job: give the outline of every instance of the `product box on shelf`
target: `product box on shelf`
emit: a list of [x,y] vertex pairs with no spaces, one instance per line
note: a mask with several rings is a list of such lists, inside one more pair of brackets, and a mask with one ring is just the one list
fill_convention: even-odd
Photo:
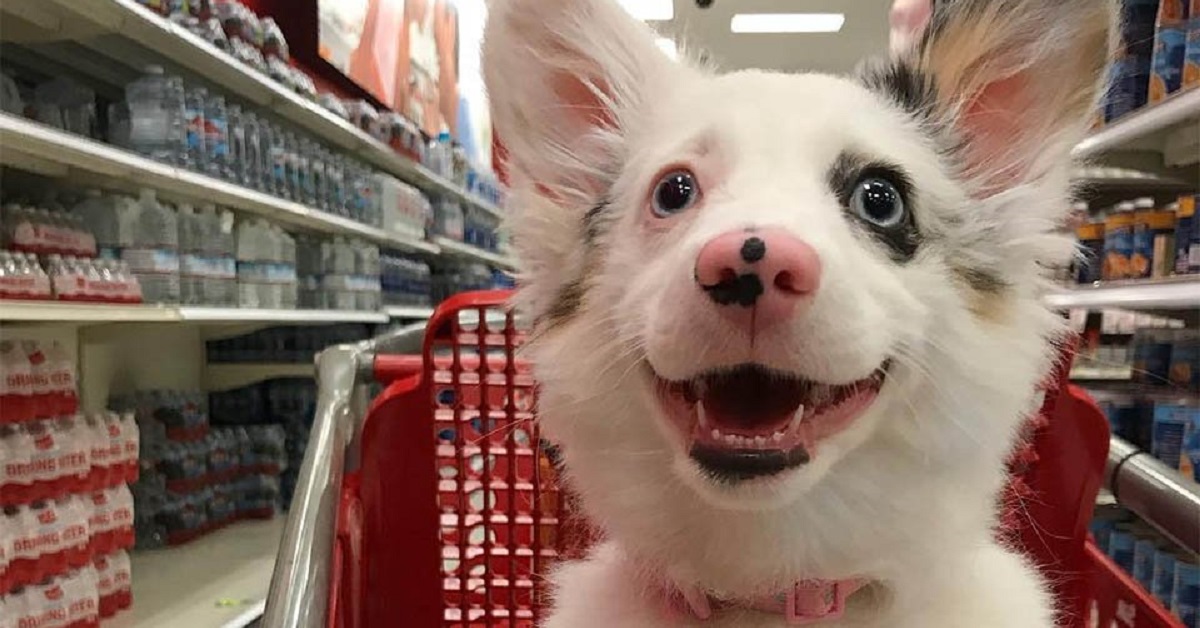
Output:
[[1183,84],[1185,88],[1200,86],[1200,0],[1191,0],[1189,12],[1190,18],[1188,25],[1186,46],[1184,55]]
[[[139,431],[132,414],[79,412],[74,359],[60,341],[24,338],[18,332],[13,339],[0,342],[0,381],[5,386],[0,401],[0,537],[0,619],[13,619],[20,626],[92,626],[130,604],[128,557],[123,553],[134,544],[134,499],[126,483],[138,478]],[[95,563],[105,557],[117,566],[108,576],[115,584],[102,593]]]
[[1200,574],[1199,557],[1176,545],[1128,510],[1116,505],[1096,507],[1090,529],[1097,546],[1149,593],[1189,628],[1200,622]]
[[1157,18],[1152,67],[1148,97],[1150,103],[1159,102],[1180,89],[1182,84],[1189,18],[1189,0],[1160,0],[1159,10]]
[[132,487],[136,518],[134,526],[139,549],[183,544],[240,519],[273,517],[278,509],[280,494],[279,474],[287,468],[285,436],[280,426],[213,426],[209,420],[208,404],[203,393],[158,390],[143,391],[109,400],[113,407],[127,408],[134,411],[143,436],[139,479]]

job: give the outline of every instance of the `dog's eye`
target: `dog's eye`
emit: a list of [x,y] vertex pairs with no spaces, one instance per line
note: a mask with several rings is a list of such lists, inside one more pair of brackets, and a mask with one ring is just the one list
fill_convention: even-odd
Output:
[[654,191],[652,201],[652,210],[657,217],[665,218],[685,210],[693,206],[699,198],[700,188],[693,174],[686,170],[676,170],[668,173],[659,180]]
[[907,210],[903,196],[895,184],[880,175],[870,175],[862,177],[855,185],[850,201],[850,208],[858,217],[874,226],[885,229],[896,227],[905,221]]

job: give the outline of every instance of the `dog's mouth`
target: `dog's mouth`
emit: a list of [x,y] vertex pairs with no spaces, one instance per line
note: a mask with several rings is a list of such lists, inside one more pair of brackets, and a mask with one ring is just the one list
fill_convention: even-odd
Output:
[[716,480],[729,483],[769,476],[809,463],[819,442],[844,430],[872,404],[883,385],[889,364],[885,362],[869,377],[844,385],[826,384],[752,364],[707,372],[685,381],[670,381],[656,376],[658,396],[668,415],[683,433],[690,457]]

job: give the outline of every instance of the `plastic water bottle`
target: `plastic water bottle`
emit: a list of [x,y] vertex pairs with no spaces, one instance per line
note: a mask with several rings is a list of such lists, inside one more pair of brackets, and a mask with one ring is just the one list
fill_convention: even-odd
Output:
[[179,205],[177,221],[179,234],[180,302],[186,305],[197,305],[207,303],[204,282],[205,274],[204,259],[200,247],[204,244],[200,232],[200,226],[192,205],[184,203]]
[[126,99],[130,115],[130,125],[129,142],[132,149],[155,160],[167,163],[180,163],[186,156],[183,96],[180,89],[182,83],[166,76],[161,66],[152,65],[145,68],[143,76],[126,86]]
[[153,303],[177,303],[180,297],[179,247],[177,217],[172,210],[158,202],[155,191],[150,189],[143,189],[140,194],[138,219],[133,232],[133,244],[122,251],[122,259],[127,262],[141,286],[144,300]]
[[210,95],[205,101],[205,146],[207,158],[207,170],[210,175],[223,179],[231,179],[228,115],[225,99],[219,95]]
[[280,296],[279,307],[286,309],[294,309],[298,307],[297,264],[297,245],[293,236],[276,227],[279,244],[279,269],[277,281],[280,287]]
[[210,244],[209,249],[211,255],[210,262],[212,269],[212,291],[216,302],[222,305],[237,306],[235,247],[233,232],[233,215],[229,212],[218,212],[215,206],[210,204],[203,207],[201,211],[203,238]]
[[242,183],[246,186],[257,189],[266,189],[264,185],[264,172],[266,161],[263,145],[264,136],[261,127],[262,123],[254,113],[248,111],[243,113],[242,122],[242,130],[244,145],[244,156],[245,164],[242,171],[243,177]]
[[188,166],[196,171],[205,171],[207,167],[207,150],[205,144],[206,138],[205,115],[206,102],[208,98],[208,91],[202,87],[196,87],[186,92],[185,105],[186,135]]
[[269,236],[266,232],[265,222],[261,220],[249,220],[238,223],[236,230],[236,259],[238,294],[238,303],[241,307],[252,308],[265,308],[270,296],[266,294],[266,265],[265,258],[268,254]]
[[228,119],[228,139],[229,151],[228,160],[230,171],[230,180],[239,184],[249,186],[247,179],[248,170],[246,121],[247,116],[238,105],[230,104],[227,109]]
[[268,191],[281,198],[292,198],[292,188],[289,183],[292,179],[292,174],[290,170],[287,139],[278,125],[270,125],[268,159],[270,166],[270,183]]

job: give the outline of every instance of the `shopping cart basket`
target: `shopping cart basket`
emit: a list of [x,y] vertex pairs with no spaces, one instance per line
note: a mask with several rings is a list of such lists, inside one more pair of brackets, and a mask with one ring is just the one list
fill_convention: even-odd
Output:
[[[555,560],[580,552],[592,537],[557,478],[554,448],[539,438],[535,423],[535,384],[528,366],[515,353],[527,333],[519,320],[505,308],[506,291],[461,295],[441,305],[425,327],[415,326],[362,344],[328,349],[318,357],[319,400],[313,429],[277,562],[263,626],[276,627],[382,628],[535,627],[545,596],[543,576]],[[1085,540],[1093,503],[1104,477],[1108,435],[1103,415],[1081,390],[1065,384],[1065,363],[1048,392],[1041,415],[1032,423],[1025,446],[1013,456],[1013,481],[1005,501],[1013,507],[1006,517],[1008,538],[1047,568],[1071,628],[1086,626],[1093,606],[1107,619],[1135,617],[1117,625],[1141,628],[1180,626]],[[1111,467],[1110,484],[1126,471],[1151,463]],[[1173,532],[1177,539],[1188,532],[1185,520]],[[384,388],[371,398],[373,384]]]

